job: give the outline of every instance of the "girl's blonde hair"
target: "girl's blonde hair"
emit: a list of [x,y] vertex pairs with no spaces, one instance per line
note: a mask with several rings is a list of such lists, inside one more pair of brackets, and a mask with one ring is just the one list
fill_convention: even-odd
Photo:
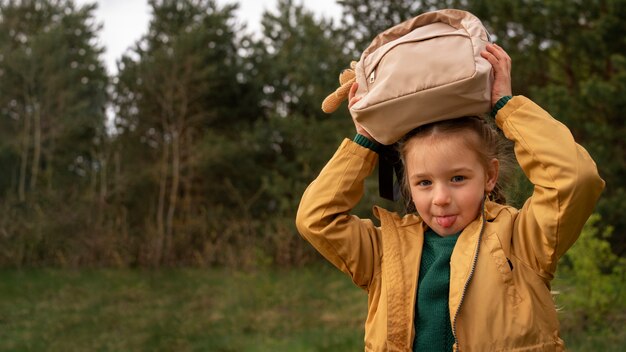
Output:
[[[477,154],[481,163],[486,169],[493,158],[499,160],[499,175],[495,186],[488,196],[491,200],[501,204],[506,204],[506,196],[502,185],[508,183],[511,179],[515,164],[512,149],[512,142],[506,139],[493,123],[481,117],[470,116],[426,124],[413,130],[403,137],[396,145],[403,169],[403,176],[400,182],[400,188],[406,211],[410,213],[416,211],[413,203],[409,184],[407,180],[405,159],[408,147],[414,140],[428,137],[443,138],[452,134],[456,134],[464,137],[466,145]],[[471,132],[478,138],[471,138]]]

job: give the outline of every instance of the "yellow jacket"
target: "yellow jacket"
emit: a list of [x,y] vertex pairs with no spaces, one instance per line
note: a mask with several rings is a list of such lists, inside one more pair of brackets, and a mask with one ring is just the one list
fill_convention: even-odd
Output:
[[[550,282],[556,270],[557,261],[576,240],[584,223],[593,210],[604,184],[586,150],[576,143],[568,129],[527,98],[517,95],[498,111],[496,122],[508,138],[514,141],[517,160],[534,186],[534,191],[521,210],[487,201],[482,215],[462,231],[451,257],[449,306],[456,351],[563,351],[565,346],[560,338],[556,309],[550,292]],[[365,351],[410,351],[414,337],[414,308],[425,225],[418,215],[401,216],[375,207],[374,212],[381,226],[349,214],[362,197],[364,180],[376,166],[377,154],[346,139],[332,158],[303,194],[296,221],[298,230],[325,258],[351,277],[354,283],[368,292],[368,315],[365,324]]]

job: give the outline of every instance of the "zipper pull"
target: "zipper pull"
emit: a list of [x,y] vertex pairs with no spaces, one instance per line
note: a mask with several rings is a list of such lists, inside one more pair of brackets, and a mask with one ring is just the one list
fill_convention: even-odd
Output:
[[370,75],[368,80],[369,80],[370,85],[372,82],[373,84],[375,80],[375,76],[376,70],[373,70]]

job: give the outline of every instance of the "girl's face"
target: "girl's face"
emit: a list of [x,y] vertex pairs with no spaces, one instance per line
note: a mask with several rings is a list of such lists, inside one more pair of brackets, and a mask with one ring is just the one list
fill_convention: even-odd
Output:
[[457,133],[443,135],[434,135],[412,139],[407,147],[405,157],[406,171],[413,201],[417,211],[428,226],[441,236],[447,236],[460,232],[471,222],[478,217],[483,197],[493,189],[496,183],[498,172],[498,159],[492,159],[486,168],[481,162],[476,151],[468,146],[468,139],[474,138],[473,142],[478,143],[478,136],[473,134],[464,136]]

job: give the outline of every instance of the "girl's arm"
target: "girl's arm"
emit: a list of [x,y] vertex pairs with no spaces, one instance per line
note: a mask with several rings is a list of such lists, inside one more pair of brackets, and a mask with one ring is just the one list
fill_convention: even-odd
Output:
[[578,237],[583,226],[593,211],[604,185],[604,181],[599,177],[595,163],[584,148],[576,143],[568,128],[553,118],[544,110],[525,97],[519,96],[510,100],[497,114],[496,121],[507,137],[515,142],[515,151],[516,157],[525,174],[534,185],[533,195],[526,201],[517,218],[513,241],[513,252],[525,262],[530,265],[543,277],[548,280],[552,279],[558,259],[568,250]]
[[364,180],[374,169],[378,156],[375,152],[356,143],[346,139],[318,176],[309,186],[302,197],[296,218],[296,224],[299,232],[306,239],[331,263],[350,276],[358,286],[367,289],[373,277],[380,269],[380,231],[369,219],[360,219],[350,213],[362,197],[364,190]]
[[[534,185],[533,195],[526,201],[516,219],[512,247],[512,252],[521,260],[530,266],[542,277],[546,280],[552,279],[559,258],[568,250],[578,237],[584,224],[593,211],[604,185],[604,181],[600,178],[595,164],[585,149],[576,143],[571,133],[567,127],[553,118],[543,109],[525,97],[517,96],[506,103],[497,113],[496,122],[507,138],[514,141],[516,157],[525,174]],[[500,47],[487,48],[493,57],[484,56],[493,64],[496,82],[499,76],[508,76],[510,87],[510,59]],[[495,101],[502,97],[496,95]]]
[[[365,178],[372,173],[378,159],[377,153],[352,141],[344,140],[339,149],[323,169],[317,179],[311,183],[303,195],[296,217],[296,224],[300,234],[304,237],[329,261],[352,278],[354,283],[367,290],[373,278],[380,270],[380,230],[369,220],[360,219],[349,213],[362,198]],[[349,93],[349,108],[359,100],[355,96],[357,86],[355,82]],[[376,144],[369,134],[355,121],[356,131],[372,143]]]

